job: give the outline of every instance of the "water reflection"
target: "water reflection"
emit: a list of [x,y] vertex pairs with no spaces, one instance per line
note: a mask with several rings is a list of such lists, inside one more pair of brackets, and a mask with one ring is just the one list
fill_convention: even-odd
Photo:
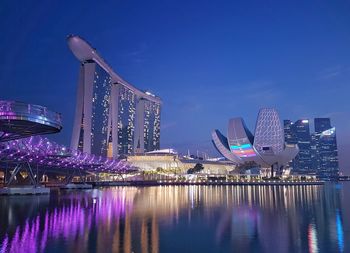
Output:
[[1,224],[0,237],[0,252],[39,252],[141,252],[145,253],[170,252],[268,252],[272,249],[277,252],[346,252],[348,235],[344,228],[340,195],[341,190],[329,184],[329,186],[291,186],[287,187],[269,186],[215,186],[211,187],[195,186],[170,186],[138,188],[134,187],[119,187],[88,191],[60,192],[49,197],[0,198],[0,220]]

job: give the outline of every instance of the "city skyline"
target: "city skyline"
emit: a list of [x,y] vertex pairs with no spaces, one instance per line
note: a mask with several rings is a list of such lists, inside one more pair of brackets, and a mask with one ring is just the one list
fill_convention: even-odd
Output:
[[[299,152],[295,159],[292,160],[289,164],[295,172],[303,174],[315,174],[323,178],[329,178],[338,177],[339,173],[338,154],[336,132],[336,128],[331,125],[331,118],[314,118],[314,120],[312,121],[308,119],[300,119],[294,122],[290,120],[284,120],[284,135],[286,143],[296,145],[299,147]],[[309,127],[311,122],[314,122],[313,129]]]
[[[77,77],[77,66],[64,41],[68,34],[79,34],[98,47],[98,51],[108,59],[109,65],[129,81],[144,89],[148,89],[162,97],[164,101],[162,116],[161,147],[174,147],[183,152],[190,148],[193,152],[197,149],[216,154],[210,143],[210,133],[213,128],[225,129],[225,119],[236,116],[244,117],[251,129],[256,119],[255,112],[261,107],[277,107],[282,119],[330,117],[337,130],[338,145],[341,171],[349,172],[350,160],[346,153],[350,151],[350,118],[347,99],[349,92],[350,64],[349,49],[350,35],[347,29],[349,4],[323,2],[315,5],[304,3],[302,12],[297,4],[285,6],[276,2],[255,5],[223,3],[217,5],[206,3],[198,5],[194,2],[188,2],[180,8],[172,2],[134,5],[119,2],[110,7],[71,4],[69,9],[61,1],[51,5],[41,2],[15,6],[8,0],[0,11],[3,21],[0,26],[4,38],[0,43],[0,51],[4,57],[0,69],[0,80],[3,90],[3,99],[13,99],[47,106],[62,113],[64,126],[63,133],[53,139],[69,146],[74,114]],[[114,20],[107,22],[105,17],[115,16]],[[90,20],[89,16],[97,17]],[[243,11],[246,16],[240,15]],[[61,13],[65,14],[62,20]]]

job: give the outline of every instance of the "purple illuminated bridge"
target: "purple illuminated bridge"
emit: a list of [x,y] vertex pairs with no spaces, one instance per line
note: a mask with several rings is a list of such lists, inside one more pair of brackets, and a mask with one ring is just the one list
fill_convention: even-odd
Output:
[[65,147],[40,136],[36,136],[32,137],[1,143],[0,144],[0,163],[12,162],[13,163],[28,163],[37,165],[48,170],[61,169],[67,168],[71,170],[76,169],[81,169],[92,173],[95,172],[99,173],[101,172],[110,173],[126,172],[130,167],[128,163],[124,161],[108,158],[70,150]]
[[35,185],[39,185],[39,178],[48,173],[55,174],[64,174],[66,177],[66,183],[69,183],[74,176],[79,175],[82,180],[82,175],[103,173],[120,174],[136,171],[136,169],[132,167],[125,161],[118,160],[89,154],[67,148],[39,135],[58,133],[62,130],[61,117],[59,113],[52,112],[41,106],[33,105],[10,101],[0,101],[0,170],[4,171],[4,180],[5,185],[9,185],[20,177],[19,172],[25,170],[31,183]]
[[37,179],[43,174],[50,173],[63,174],[67,175],[67,184],[70,178],[75,175],[92,174],[104,173],[121,174],[135,171],[135,168],[131,167],[130,164],[124,161],[93,155],[76,151],[70,150],[65,147],[40,136],[32,137],[5,142],[0,143],[0,167],[5,167],[9,164],[13,165],[14,169],[11,174],[10,178],[7,180],[7,184],[10,184],[21,169],[27,170],[30,181],[34,184],[38,184]]

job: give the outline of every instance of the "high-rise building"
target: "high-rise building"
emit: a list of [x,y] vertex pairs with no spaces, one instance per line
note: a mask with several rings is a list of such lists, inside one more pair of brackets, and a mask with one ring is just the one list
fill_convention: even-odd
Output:
[[294,122],[293,122],[290,120],[284,120],[284,130],[285,142],[291,144],[297,144],[298,141],[297,141],[294,128]]
[[338,177],[339,171],[336,136],[335,128],[331,126],[330,118],[315,118],[314,121],[315,133],[310,134],[309,120],[305,119],[296,121],[295,123],[289,120],[284,120],[284,134],[286,143],[298,145],[300,151],[296,157],[290,164],[294,171],[295,172],[303,174],[317,174],[319,177],[324,178],[334,179]]
[[339,174],[338,154],[336,136],[336,132],[335,128],[331,126],[330,118],[315,118],[314,121],[315,129],[314,140],[315,144],[314,145],[316,150],[314,160],[315,168],[319,176],[323,178],[338,178]]
[[85,41],[77,36],[68,36],[68,45],[73,53],[81,63],[80,68],[77,97],[77,103],[75,113],[75,118],[71,143],[71,148],[80,150],[92,154],[111,157],[115,158],[121,155],[140,153],[156,150],[160,148],[160,123],[161,99],[153,94],[139,90],[116,74],[97,52]]
[[[296,145],[298,143],[296,137],[294,133],[294,131],[293,124],[295,123],[290,120],[285,120],[283,121],[284,125],[284,131],[285,143],[290,144]],[[294,159],[288,163],[289,167],[294,168]]]
[[314,121],[315,132],[318,133],[319,133],[332,128],[330,120],[330,118],[315,118]]
[[295,159],[289,164],[293,167],[293,171],[302,174],[313,174],[314,172],[312,164],[311,153],[311,139],[309,123],[309,119],[303,119],[293,122],[289,120],[284,120],[284,128],[285,142],[289,144],[297,144],[299,148],[299,152]]
[[318,137],[316,133],[311,133],[311,147],[310,145],[311,153],[312,167],[313,171],[317,172],[318,163],[317,159],[319,150],[318,143],[317,139]]

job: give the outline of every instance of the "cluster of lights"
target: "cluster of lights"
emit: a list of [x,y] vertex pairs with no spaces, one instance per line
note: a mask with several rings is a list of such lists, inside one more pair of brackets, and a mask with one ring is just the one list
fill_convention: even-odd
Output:
[[108,145],[108,133],[106,133],[110,130],[108,127],[108,117],[110,110],[109,104],[111,95],[111,78],[105,70],[100,67],[96,67],[94,82],[92,104],[91,127],[91,149],[92,153],[102,155],[107,155]]
[[87,172],[98,173],[102,172],[109,173],[126,173],[135,169],[127,162],[89,154],[78,151],[74,151],[40,136],[33,136],[33,137],[0,143],[0,162],[19,163],[28,163],[43,168],[70,169],[81,169]]
[[145,106],[144,119],[144,139],[145,151],[149,151],[157,149],[159,149],[160,126],[160,104],[150,101],[146,100],[144,106]]
[[119,91],[119,102],[118,125],[118,152],[124,154],[129,154],[133,152],[133,147],[135,127],[136,111],[136,96],[132,90],[125,86],[121,85]]

